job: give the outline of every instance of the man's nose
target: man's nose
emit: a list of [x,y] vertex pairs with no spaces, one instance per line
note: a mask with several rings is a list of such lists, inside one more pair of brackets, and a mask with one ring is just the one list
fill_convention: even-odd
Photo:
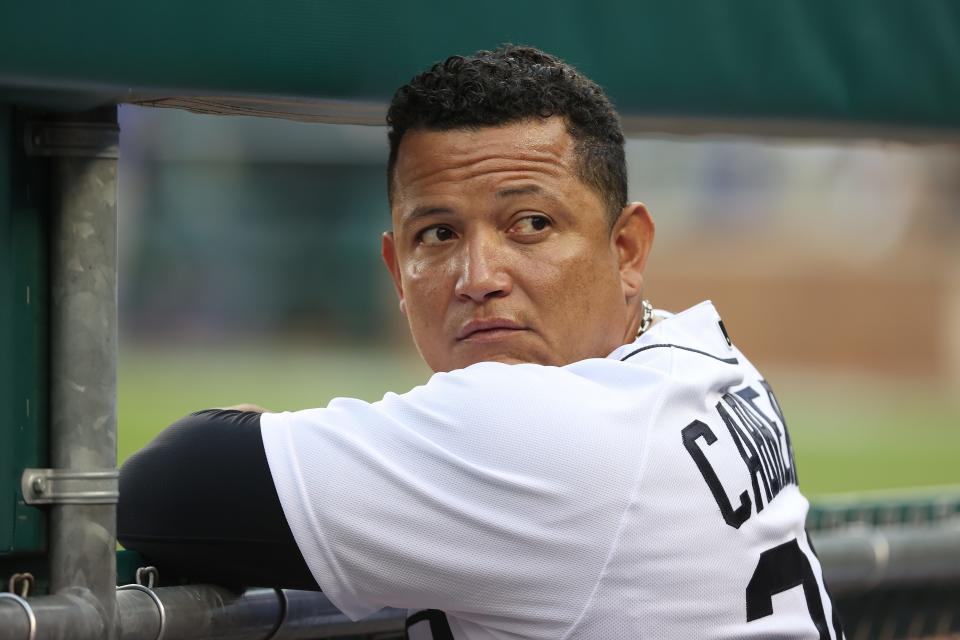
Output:
[[508,256],[498,239],[477,235],[464,245],[464,251],[460,273],[456,285],[455,292],[458,298],[464,301],[471,300],[478,303],[491,299],[508,295],[512,288],[512,280],[507,269]]

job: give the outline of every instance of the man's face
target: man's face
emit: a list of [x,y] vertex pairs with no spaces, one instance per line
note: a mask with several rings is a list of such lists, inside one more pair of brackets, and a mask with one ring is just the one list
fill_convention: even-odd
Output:
[[560,117],[471,130],[408,131],[401,140],[394,175],[392,211],[393,233],[384,235],[383,256],[395,284],[415,342],[425,360],[434,371],[448,371],[482,361],[560,365],[591,357],[603,357],[626,341],[635,327],[635,302],[642,288],[642,269],[652,238],[652,225],[642,205],[628,205],[612,231],[602,198],[577,176],[574,142]]

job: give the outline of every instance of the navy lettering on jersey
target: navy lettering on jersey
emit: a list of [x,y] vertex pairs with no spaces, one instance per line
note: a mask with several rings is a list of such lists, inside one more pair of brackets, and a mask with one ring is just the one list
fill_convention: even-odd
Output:
[[708,446],[713,444],[717,438],[708,425],[696,419],[683,430],[682,434],[684,446],[695,462],[719,507],[722,515],[727,524],[737,529],[751,516],[751,502],[747,491],[743,491],[739,496],[740,505],[734,510],[720,481],[703,452],[695,442],[702,437]]
[[[831,640],[818,581],[810,562],[799,546],[797,540],[794,539],[762,552],[757,566],[746,589],[746,618],[748,622],[773,615],[773,596],[796,586],[801,586],[806,600],[808,612],[818,632],[819,640]],[[839,640],[842,633],[837,619],[834,628]]]
[[762,379],[758,382],[765,390],[768,400],[782,427],[783,435],[786,445],[787,452],[791,465],[790,471],[792,484],[798,485],[799,482],[795,466],[792,465],[794,458],[792,443],[781,408],[772,388],[767,381]]
[[[754,513],[758,513],[788,485],[798,483],[792,447],[780,406],[766,380],[760,383],[773,411],[772,417],[756,403],[762,392],[748,386],[733,393],[725,393],[715,406],[715,410],[735,446],[746,472],[743,487],[724,487],[706,454],[697,441],[701,439],[708,448],[717,441],[718,435],[702,420],[694,420],[681,431],[684,446],[696,465],[716,502],[724,521],[730,526],[737,529]],[[739,495],[739,506],[734,508],[729,499],[729,495]]]
[[416,611],[407,618],[405,626],[405,640],[455,640],[445,613],[435,609]]

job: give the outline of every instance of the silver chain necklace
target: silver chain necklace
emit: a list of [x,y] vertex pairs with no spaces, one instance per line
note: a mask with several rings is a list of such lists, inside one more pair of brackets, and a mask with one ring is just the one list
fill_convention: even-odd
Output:
[[653,308],[649,300],[645,299],[642,302],[642,307],[643,313],[641,323],[637,335],[638,339],[644,332],[648,330],[652,322],[653,316]]

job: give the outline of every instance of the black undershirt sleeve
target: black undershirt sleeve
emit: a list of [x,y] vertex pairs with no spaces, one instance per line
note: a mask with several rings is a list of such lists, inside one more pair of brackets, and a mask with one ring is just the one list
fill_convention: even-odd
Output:
[[318,590],[283,514],[260,437],[260,413],[216,409],[196,412],[173,424],[124,464],[120,472],[120,498],[118,506],[118,539],[126,548],[136,550],[159,569],[165,583],[178,579],[237,587],[256,586]]

